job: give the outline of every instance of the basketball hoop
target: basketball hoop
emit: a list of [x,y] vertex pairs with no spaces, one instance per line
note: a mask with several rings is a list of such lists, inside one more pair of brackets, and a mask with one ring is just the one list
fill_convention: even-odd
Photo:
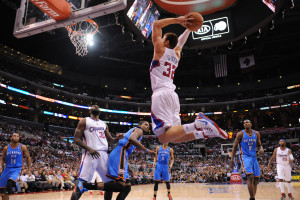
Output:
[[76,50],[76,54],[83,56],[87,55],[88,51],[87,46],[88,46],[89,38],[96,34],[98,30],[98,26],[96,22],[90,19],[88,19],[77,23],[71,24],[73,25],[66,26],[67,32],[68,30],[68,36],[69,36],[72,43],[75,46]]

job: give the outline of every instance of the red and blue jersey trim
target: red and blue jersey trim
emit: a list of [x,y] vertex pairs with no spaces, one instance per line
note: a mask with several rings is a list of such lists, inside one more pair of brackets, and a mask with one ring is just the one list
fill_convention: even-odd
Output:
[[152,60],[152,62],[149,70],[150,72],[154,69],[153,68],[160,66],[160,64],[159,60]]
[[154,130],[156,130],[163,127],[164,126],[164,122],[160,119],[156,117],[152,111],[151,112],[151,118],[152,118],[154,123],[155,123],[156,126]]

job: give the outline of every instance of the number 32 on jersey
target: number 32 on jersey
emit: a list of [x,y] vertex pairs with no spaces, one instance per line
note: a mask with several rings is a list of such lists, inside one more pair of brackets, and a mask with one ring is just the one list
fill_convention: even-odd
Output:
[[174,64],[172,67],[172,64],[168,62],[164,62],[166,63],[163,65],[168,67],[167,71],[164,71],[163,74],[165,76],[172,79],[172,80],[174,79],[174,75],[176,68],[176,67]]

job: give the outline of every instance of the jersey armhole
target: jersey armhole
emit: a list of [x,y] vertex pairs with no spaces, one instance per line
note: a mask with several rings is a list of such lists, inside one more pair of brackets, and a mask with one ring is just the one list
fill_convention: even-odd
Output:
[[[160,60],[164,55],[166,51],[166,47],[165,46],[161,57],[157,59],[154,59],[154,55],[153,56],[153,60]],[[155,47],[154,50],[154,54],[158,54],[157,53],[156,51],[155,53]]]
[[144,133],[144,130],[140,127],[136,127],[134,128],[138,128],[141,129]]

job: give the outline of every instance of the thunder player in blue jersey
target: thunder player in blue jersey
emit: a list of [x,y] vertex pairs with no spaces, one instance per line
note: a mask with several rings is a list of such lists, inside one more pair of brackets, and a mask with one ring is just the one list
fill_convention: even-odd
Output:
[[[239,144],[240,148],[240,153],[243,167],[248,179],[247,183],[250,196],[250,200],[255,200],[256,190],[257,192],[257,186],[259,181],[260,173],[259,165],[256,156],[256,147],[258,147],[259,148],[258,153],[259,156],[262,156],[264,152],[261,142],[260,137],[260,133],[252,129],[252,122],[247,119],[243,121],[244,128],[245,129],[239,132],[238,132],[235,140],[232,152],[232,155],[235,155],[236,152]],[[232,156],[231,159],[231,164],[230,162],[231,167],[234,166],[234,156]]]
[[2,173],[0,179],[0,184],[1,194],[4,193],[2,196],[2,200],[9,200],[9,194],[13,193],[12,192],[12,188],[16,186],[16,182],[18,178],[21,171],[22,163],[22,158],[24,154],[27,160],[28,170],[29,171],[31,171],[31,160],[27,147],[19,142],[19,134],[17,133],[13,133],[11,137],[11,141],[10,144],[3,149],[2,159],[0,161],[0,169],[2,172],[2,166],[4,162],[6,165],[6,167]]
[[154,190],[154,195],[153,200],[156,200],[157,193],[159,181],[160,182],[162,178],[165,183],[166,181],[166,184],[168,192],[168,196],[169,200],[172,200],[172,197],[170,193],[170,174],[169,172],[171,171],[174,161],[174,152],[172,148],[168,147],[168,143],[161,145],[156,148],[156,155],[154,161],[154,169],[155,167],[154,178],[155,183]]
[[[110,154],[109,158],[109,162],[107,176],[113,179],[118,183],[124,186],[123,192],[122,190],[117,197],[117,200],[124,200],[131,191],[131,185],[128,180],[129,180],[129,175],[128,170],[130,170],[127,163],[128,158],[132,153],[136,147],[151,155],[152,153],[154,156],[155,152],[148,149],[141,144],[142,137],[144,132],[148,132],[150,126],[147,121],[140,121],[137,127],[130,129],[125,135],[124,139],[120,140],[117,146]],[[111,199],[111,197],[109,198],[107,193],[105,200]]]

